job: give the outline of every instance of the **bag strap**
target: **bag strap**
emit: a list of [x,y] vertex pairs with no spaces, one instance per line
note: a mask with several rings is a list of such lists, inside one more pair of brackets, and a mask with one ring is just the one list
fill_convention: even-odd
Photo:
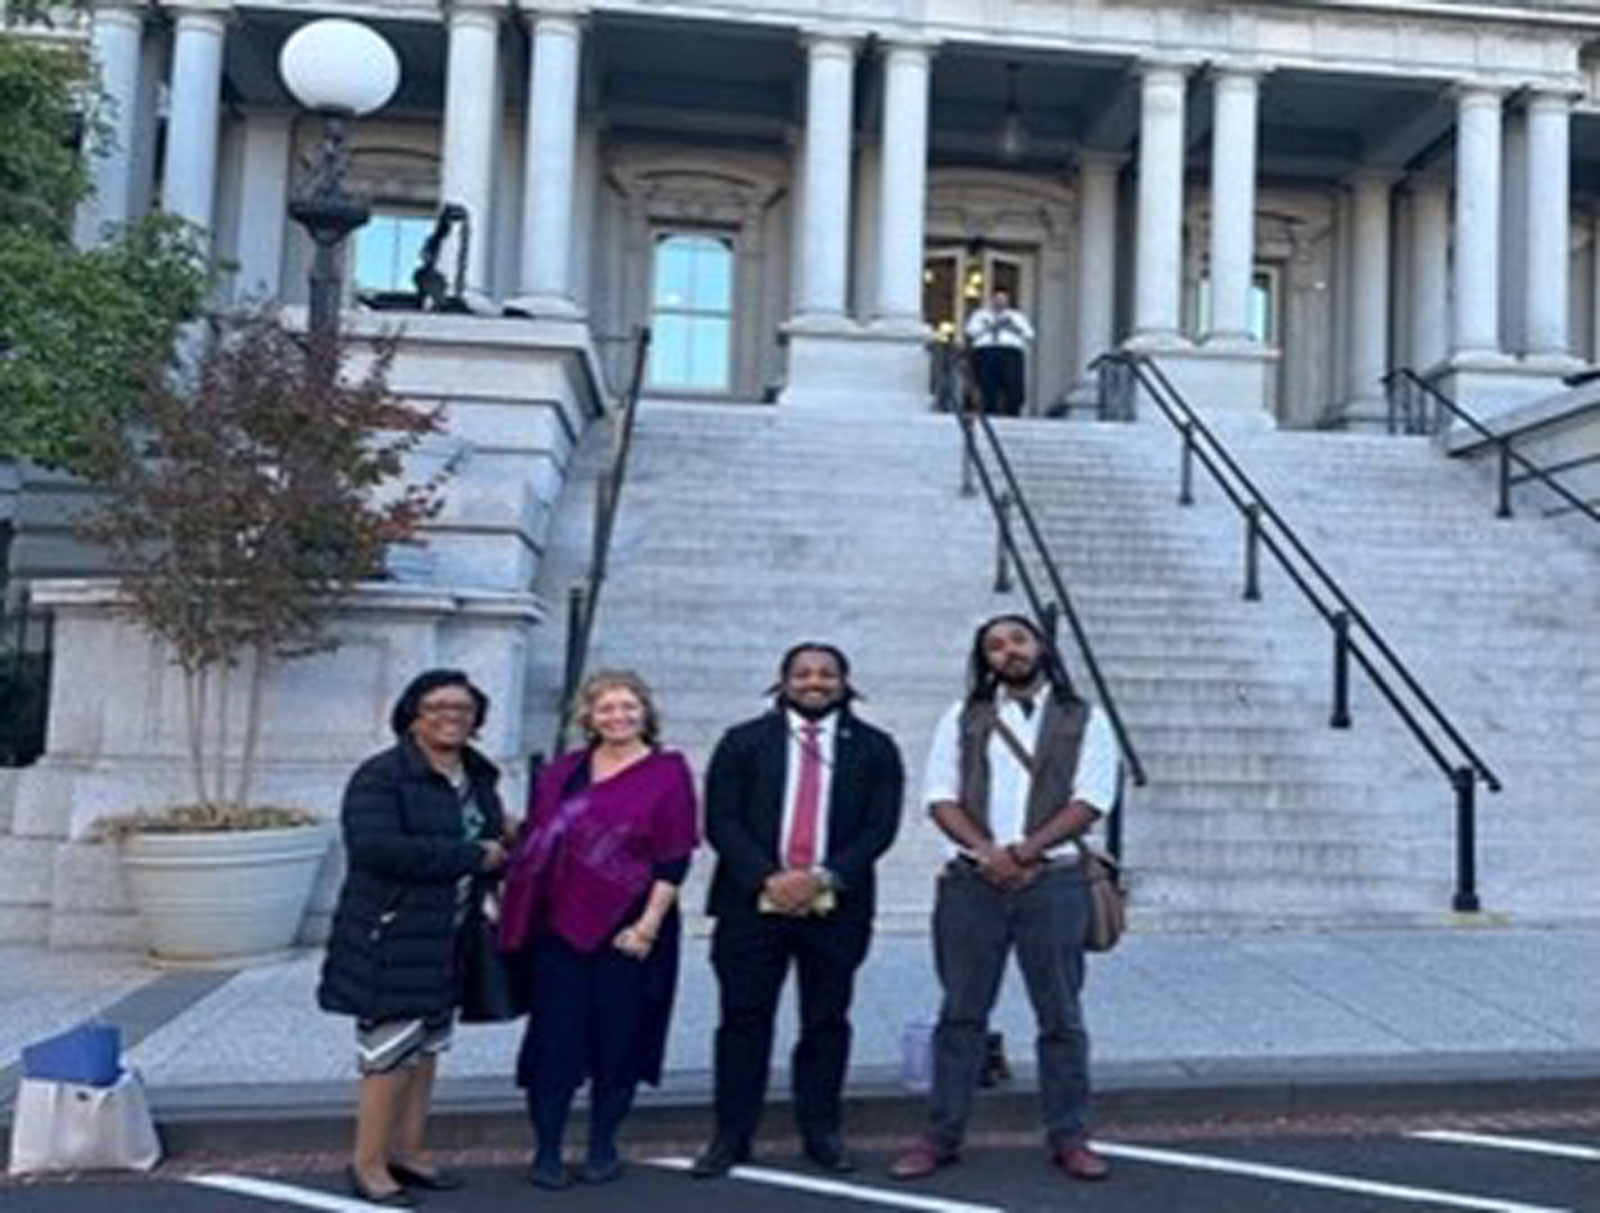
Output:
[[1039,772],[1034,755],[1030,753],[1016,734],[995,710],[992,718],[995,731],[1030,775],[1035,778]]

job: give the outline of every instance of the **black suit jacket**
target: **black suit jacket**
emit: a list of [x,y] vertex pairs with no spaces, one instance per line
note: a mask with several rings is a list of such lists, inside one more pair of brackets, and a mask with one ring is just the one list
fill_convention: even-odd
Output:
[[[790,736],[786,712],[775,710],[727,730],[715,748],[706,777],[705,834],[718,857],[708,897],[707,910],[712,917],[754,910],[764,881],[783,866],[780,855],[783,802]],[[839,878],[838,912],[871,915],[875,903],[874,864],[895,840],[901,814],[904,778],[899,750],[889,734],[841,710],[836,732],[828,811],[828,843],[823,865]]]

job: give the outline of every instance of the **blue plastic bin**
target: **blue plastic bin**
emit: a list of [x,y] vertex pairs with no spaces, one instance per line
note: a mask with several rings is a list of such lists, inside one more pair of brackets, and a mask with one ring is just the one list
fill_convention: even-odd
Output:
[[113,1086],[120,1075],[120,1030],[113,1025],[82,1024],[58,1035],[25,1047],[22,1052],[22,1073],[26,1078],[68,1082],[103,1087]]

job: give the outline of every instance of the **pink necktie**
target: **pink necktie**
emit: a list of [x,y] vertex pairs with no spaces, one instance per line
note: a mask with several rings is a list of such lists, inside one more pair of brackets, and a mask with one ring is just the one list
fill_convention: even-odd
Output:
[[808,869],[817,863],[817,841],[820,806],[821,766],[818,738],[819,726],[814,722],[805,722],[801,729],[800,747],[801,755],[794,811],[786,855],[786,867]]

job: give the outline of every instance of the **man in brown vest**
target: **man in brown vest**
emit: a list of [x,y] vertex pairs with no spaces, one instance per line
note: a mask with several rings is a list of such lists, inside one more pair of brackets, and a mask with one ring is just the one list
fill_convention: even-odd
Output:
[[977,629],[970,657],[968,694],[948,711],[935,731],[924,784],[930,814],[952,843],[952,857],[938,879],[932,933],[943,997],[935,1039],[929,1130],[889,1168],[895,1178],[918,1179],[957,1159],[983,1063],[987,1023],[999,990],[1007,957],[1014,949],[1038,1024],[1037,1061],[1044,1128],[1052,1161],[1076,1180],[1104,1180],[1110,1168],[1088,1143],[1088,1043],[1080,1008],[1089,902],[1077,842],[1116,804],[1120,764],[1114,736],[1103,714],[1076,696],[1039,629],[1023,616],[1001,615]]

